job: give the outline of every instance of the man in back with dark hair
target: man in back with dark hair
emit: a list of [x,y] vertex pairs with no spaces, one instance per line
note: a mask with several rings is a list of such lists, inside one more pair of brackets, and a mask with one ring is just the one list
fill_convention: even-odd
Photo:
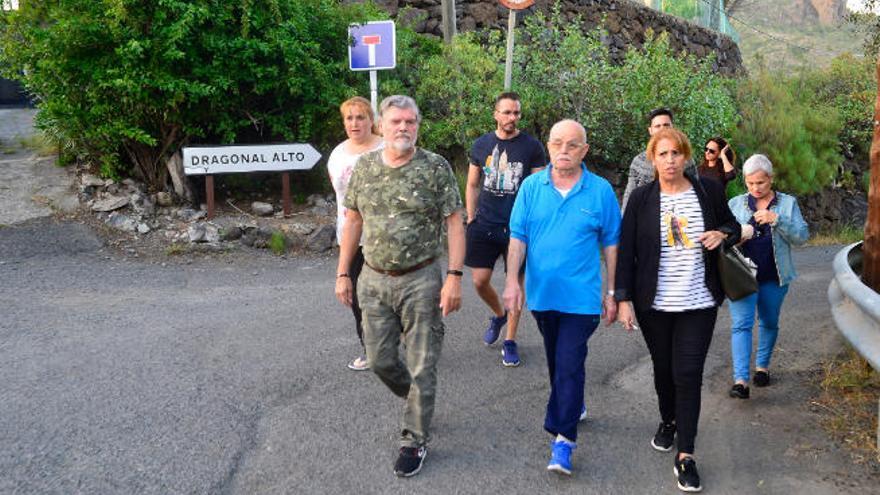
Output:
[[[621,210],[625,211],[629,197],[633,190],[640,186],[650,183],[654,180],[654,166],[647,158],[645,149],[632,159],[628,174],[628,181],[624,193],[621,205]],[[653,109],[647,116],[649,138],[662,129],[674,127],[672,110],[664,107]],[[689,159],[685,166],[687,173],[696,173],[695,165],[692,159]]]
[[528,175],[541,169],[546,165],[544,149],[540,141],[516,128],[521,116],[521,104],[518,94],[511,92],[505,92],[496,97],[494,115],[496,129],[478,138],[471,149],[469,170],[466,191],[467,228],[465,265],[472,268],[472,278],[477,293],[493,313],[483,339],[486,346],[496,342],[503,326],[508,325],[502,351],[502,365],[507,366],[519,366],[520,360],[515,340],[520,316],[520,311],[505,312],[497,293],[491,285],[491,278],[496,261],[501,256],[506,262],[509,239],[509,221],[515,198],[522,182]]

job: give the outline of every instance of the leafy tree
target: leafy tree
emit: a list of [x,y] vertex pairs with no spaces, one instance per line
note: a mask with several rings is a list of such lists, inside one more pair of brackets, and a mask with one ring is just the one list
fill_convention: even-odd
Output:
[[7,76],[20,77],[39,105],[38,125],[82,158],[101,164],[104,175],[125,173],[129,164],[154,189],[165,188],[167,159],[186,143],[203,140],[223,143],[283,140],[306,140],[334,135],[328,129],[339,127],[336,115],[338,103],[353,92],[354,77],[347,69],[347,52],[344,39],[348,23],[380,16],[371,5],[340,5],[336,0],[279,0],[230,2],[221,0],[163,0],[155,3],[136,0],[21,0],[19,12],[5,13],[0,20],[0,59],[5,60],[3,70]]
[[846,157],[855,159],[862,163],[868,163],[868,154],[873,134],[873,106],[877,88],[875,65],[873,60],[846,53],[833,59],[827,68],[809,68],[793,75],[796,92],[814,103],[834,107],[838,111],[843,123],[839,136],[841,150]]
[[880,0],[862,0],[863,7],[862,11],[856,12],[851,12],[848,17],[848,21],[857,26],[864,35],[863,45],[864,53],[867,58],[875,60],[880,52],[880,17],[876,13],[880,8]]
[[456,36],[450,44],[443,44],[441,52],[424,60],[420,73],[421,77],[414,89],[414,94],[425,115],[421,126],[422,143],[426,147],[451,152],[452,161],[463,162],[467,151],[477,137],[495,126],[492,117],[494,99],[503,88],[503,67],[500,62],[499,43],[491,43],[486,47],[481,46],[472,34],[467,33]]
[[775,165],[775,181],[779,189],[796,194],[806,194],[818,191],[832,182],[842,161],[839,151],[838,135],[843,126],[837,109],[828,105],[813,103],[801,97],[791,83],[777,74],[762,70],[741,85],[738,97],[742,119],[734,137],[742,156],[746,157],[758,152],[767,155]]

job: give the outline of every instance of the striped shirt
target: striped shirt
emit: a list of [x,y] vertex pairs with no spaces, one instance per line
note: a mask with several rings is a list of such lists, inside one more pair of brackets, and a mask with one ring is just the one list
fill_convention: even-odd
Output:
[[683,193],[669,194],[660,193],[660,222],[661,250],[657,289],[652,309],[668,312],[679,312],[707,308],[715,306],[715,301],[705,283],[705,266],[703,258],[703,247],[698,237],[705,231],[701,208],[695,190],[691,188]]

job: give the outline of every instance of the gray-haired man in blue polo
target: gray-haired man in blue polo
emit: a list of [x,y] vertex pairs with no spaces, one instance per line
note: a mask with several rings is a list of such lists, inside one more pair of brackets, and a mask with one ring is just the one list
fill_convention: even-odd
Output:
[[[605,315],[608,325],[616,319],[617,305],[613,297],[614,278],[621,215],[614,192],[606,180],[590,172],[582,162],[589,148],[584,128],[574,120],[562,120],[552,127],[548,144],[551,166],[525,179],[511,213],[507,279],[503,299],[508,310],[521,309],[524,301],[517,277],[521,263],[526,262],[525,289],[530,307],[543,337],[551,384],[544,424],[544,428],[554,436],[548,470],[571,474],[571,452],[576,446],[578,422],[584,410],[585,363],[588,339],[598,326],[601,314]],[[608,285],[604,298],[601,289],[600,245],[604,256]]]

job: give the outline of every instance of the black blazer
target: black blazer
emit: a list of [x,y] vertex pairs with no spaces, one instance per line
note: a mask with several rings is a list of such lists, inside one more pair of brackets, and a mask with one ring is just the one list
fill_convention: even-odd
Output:
[[[632,301],[636,310],[645,311],[650,309],[656,295],[661,248],[660,226],[660,203],[659,182],[656,180],[634,190],[629,198],[622,221],[615,281],[615,300],[620,301]],[[731,246],[739,241],[741,233],[740,225],[730,210],[721,184],[711,179],[697,179],[689,174],[684,175],[694,186],[701,208],[706,231],[716,230],[729,234],[724,245]],[[715,251],[703,250],[703,259],[706,267],[705,282],[717,305],[722,305],[725,296],[720,281]]]

